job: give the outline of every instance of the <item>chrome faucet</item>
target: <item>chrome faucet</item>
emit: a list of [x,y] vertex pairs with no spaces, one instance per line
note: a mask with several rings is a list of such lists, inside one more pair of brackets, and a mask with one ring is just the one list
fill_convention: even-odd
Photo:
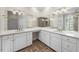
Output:
[[63,29],[59,29],[58,27],[58,31],[61,32],[63,31]]
[[17,30],[21,31],[23,29],[20,27],[19,26]]

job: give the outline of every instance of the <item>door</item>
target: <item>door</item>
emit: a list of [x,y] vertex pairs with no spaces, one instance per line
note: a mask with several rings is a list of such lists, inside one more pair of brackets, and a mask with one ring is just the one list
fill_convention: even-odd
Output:
[[27,43],[26,38],[26,33],[21,33],[17,34],[14,34],[14,51],[20,50],[21,49],[27,46],[26,41]]
[[3,36],[2,39],[2,52],[12,52],[13,50],[13,35],[9,35],[11,36]]

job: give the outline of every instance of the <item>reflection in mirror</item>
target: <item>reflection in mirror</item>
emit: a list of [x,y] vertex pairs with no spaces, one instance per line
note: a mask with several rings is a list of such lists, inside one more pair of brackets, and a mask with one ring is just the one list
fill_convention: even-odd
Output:
[[65,26],[64,30],[69,31],[78,31],[78,17],[76,15],[72,14],[68,14],[64,16],[64,28]]
[[[74,12],[74,14],[64,14],[54,15],[50,20],[52,19],[52,21],[51,23],[50,21],[50,27],[57,28],[57,29],[63,31],[61,30],[66,31],[78,31],[78,14],[77,16]],[[52,25],[51,24],[52,23]]]
[[7,25],[9,31],[10,30],[14,30],[18,29],[18,13],[15,14],[14,15],[12,11],[7,11],[8,19],[8,27]]

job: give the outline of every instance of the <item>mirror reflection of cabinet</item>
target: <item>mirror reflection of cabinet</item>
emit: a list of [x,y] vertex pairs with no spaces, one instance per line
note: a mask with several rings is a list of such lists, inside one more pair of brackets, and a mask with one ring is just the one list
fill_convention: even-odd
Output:
[[65,15],[64,22],[64,28],[65,26],[64,30],[73,31],[78,31],[78,17],[76,15],[72,14],[68,15],[69,14]]
[[12,11],[8,11],[8,30],[13,30],[18,29],[18,16],[19,18],[18,13],[14,14],[13,13]]
[[77,31],[78,31],[78,24],[79,24],[78,20],[78,16],[73,17],[75,18],[74,25],[74,30]]
[[48,18],[46,17],[38,17],[37,20],[38,22],[38,26],[41,27],[46,27],[50,26],[50,22]]
[[57,20],[57,28],[61,30],[63,30],[63,15],[58,15]]
[[52,22],[53,22],[53,23],[52,27],[56,27],[58,29],[66,31],[79,31],[79,16],[74,13],[72,14],[67,14],[55,15]]

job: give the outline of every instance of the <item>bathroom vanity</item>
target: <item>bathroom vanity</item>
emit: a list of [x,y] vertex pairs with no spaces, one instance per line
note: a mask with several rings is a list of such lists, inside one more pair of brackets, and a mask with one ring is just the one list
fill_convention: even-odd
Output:
[[1,33],[0,36],[0,51],[3,52],[10,52],[17,51],[21,49],[29,46],[32,45],[33,37],[32,33],[34,32],[38,32],[38,39],[49,47],[53,49],[58,52],[78,52],[79,50],[79,33],[77,32],[70,31],[72,32],[68,31],[70,32],[66,31],[60,32],[55,29],[50,28],[46,28],[45,26],[45,28],[37,27],[35,28],[31,28],[20,31],[16,31],[12,32],[13,31],[8,31],[4,33]]

